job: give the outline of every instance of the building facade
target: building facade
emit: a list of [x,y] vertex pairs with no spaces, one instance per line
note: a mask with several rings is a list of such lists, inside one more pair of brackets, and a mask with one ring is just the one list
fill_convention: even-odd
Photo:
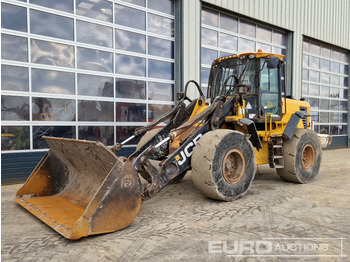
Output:
[[[261,49],[267,52],[284,53],[287,67],[285,79],[287,92],[297,98],[304,97],[311,105],[315,131],[333,136],[333,147],[347,147],[349,143],[349,100],[350,0],[296,0],[290,1],[268,0],[202,1],[196,0],[71,0],[1,0],[1,129],[2,181],[9,182],[26,178],[49,147],[41,137],[46,135],[100,141],[109,146],[130,136],[135,128],[144,125],[175,105],[176,92],[182,91],[185,82],[194,78],[206,90],[211,61],[216,57]],[[137,140],[133,140],[122,153],[127,154],[133,150]]]

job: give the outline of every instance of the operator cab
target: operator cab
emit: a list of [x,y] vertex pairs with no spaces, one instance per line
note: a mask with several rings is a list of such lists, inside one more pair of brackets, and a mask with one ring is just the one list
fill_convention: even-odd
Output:
[[259,122],[265,121],[265,114],[271,115],[274,120],[279,120],[282,116],[282,109],[281,96],[284,83],[282,75],[283,67],[283,55],[279,55],[257,52],[259,53],[248,53],[215,59],[211,68],[208,86],[208,96],[213,101],[216,97],[225,96],[234,96],[238,94],[242,96],[246,103],[245,110],[246,118]]

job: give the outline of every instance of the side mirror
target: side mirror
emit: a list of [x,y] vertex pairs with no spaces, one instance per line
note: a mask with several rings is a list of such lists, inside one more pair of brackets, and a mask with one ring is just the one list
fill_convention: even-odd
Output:
[[279,63],[279,59],[280,58],[276,57],[273,56],[269,58],[267,64],[267,68],[270,69],[274,69],[278,67]]

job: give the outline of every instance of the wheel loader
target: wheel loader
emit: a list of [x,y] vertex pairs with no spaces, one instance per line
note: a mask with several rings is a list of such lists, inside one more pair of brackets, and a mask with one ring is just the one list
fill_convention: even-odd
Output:
[[[272,168],[276,168],[278,174],[284,180],[297,183],[306,183],[315,178],[319,171],[321,159],[321,145],[317,134],[311,129],[310,106],[306,101],[295,100],[286,96],[284,88],[284,55],[259,52],[250,52],[215,59],[212,64],[209,78],[207,99],[198,84],[192,80],[185,85],[184,92],[177,94],[178,102],[173,108],[154,121],[135,130],[134,135],[125,141],[116,144],[110,149],[100,142],[51,137],[44,137],[51,148],[37,166],[24,185],[18,190],[15,201],[59,233],[69,239],[77,239],[90,235],[112,232],[125,228],[131,224],[139,212],[142,202],[154,196],[168,184],[178,182],[183,178],[187,171],[192,170],[192,178],[195,186],[205,195],[210,198],[225,201],[232,201],[244,195],[248,190],[255,176],[257,165],[267,164]],[[118,157],[118,151],[134,137],[141,137],[135,152],[128,157]],[[189,88],[196,88],[200,97],[191,100],[187,95]],[[157,128],[161,122],[163,127]]]

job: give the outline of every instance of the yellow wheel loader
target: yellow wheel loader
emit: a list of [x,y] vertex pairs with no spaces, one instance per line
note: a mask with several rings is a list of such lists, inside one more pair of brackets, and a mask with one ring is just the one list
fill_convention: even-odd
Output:
[[[169,183],[180,181],[190,168],[194,184],[201,192],[210,198],[226,201],[231,201],[244,195],[248,190],[254,178],[257,165],[268,164],[286,181],[304,183],[311,181],[318,174],[321,160],[321,145],[317,134],[311,130],[310,105],[306,102],[287,98],[284,91],[284,64],[282,55],[258,52],[251,52],[216,59],[212,64],[208,86],[208,95],[206,100],[198,84],[192,80],[186,84],[184,93],[178,93],[178,103],[174,108],[147,125],[137,129],[132,137],[115,145],[110,149],[99,142],[50,137],[45,138],[50,148],[16,196],[16,202],[68,239],[78,239],[85,236],[121,230],[131,224],[138,213],[143,202],[154,196]],[[127,158],[117,157],[118,151],[133,138],[142,136],[136,151]],[[189,87],[197,87],[200,97],[192,100],[186,95]],[[154,129],[158,124],[167,121],[165,127]],[[141,177],[147,182],[141,184]]]

